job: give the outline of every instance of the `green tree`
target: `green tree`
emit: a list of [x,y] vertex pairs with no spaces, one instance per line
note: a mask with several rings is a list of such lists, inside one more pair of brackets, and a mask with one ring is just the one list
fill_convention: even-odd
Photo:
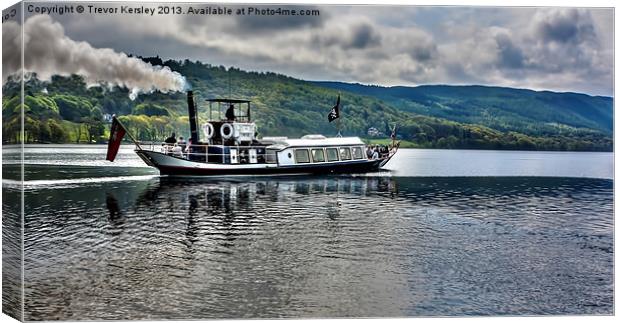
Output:
[[92,117],[91,116],[93,112],[93,106],[90,101],[84,98],[70,95],[57,95],[53,97],[59,109],[60,116],[64,119],[74,122],[80,122],[84,118]]
[[82,118],[81,122],[85,127],[89,143],[98,142],[104,134],[105,130],[104,123],[100,120],[96,118],[92,117]]
[[159,116],[168,116],[170,115],[167,109],[161,106],[151,103],[145,103],[137,105],[134,109],[133,108],[132,114],[136,115]]
[[50,130],[50,141],[54,143],[64,143],[68,141],[69,137],[65,130],[59,122],[53,119],[49,119],[47,123]]
[[38,122],[39,127],[38,132],[38,141],[42,143],[48,143],[52,141],[51,139],[52,137],[51,130],[47,121],[42,120]]
[[40,122],[29,115],[25,115],[27,116],[24,116],[24,142],[27,143],[31,143],[37,141],[37,140],[39,136]]

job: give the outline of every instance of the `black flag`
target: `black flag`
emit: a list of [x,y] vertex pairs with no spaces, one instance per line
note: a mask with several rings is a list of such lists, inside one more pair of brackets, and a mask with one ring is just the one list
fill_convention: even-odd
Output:
[[340,99],[340,95],[338,95],[337,101],[336,105],[332,108],[328,116],[329,123],[336,119],[339,118],[339,111]]

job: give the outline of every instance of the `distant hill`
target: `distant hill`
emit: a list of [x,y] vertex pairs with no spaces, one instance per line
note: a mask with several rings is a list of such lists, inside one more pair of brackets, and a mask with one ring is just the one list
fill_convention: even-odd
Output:
[[500,87],[431,85],[412,87],[399,86],[385,87],[337,82],[314,82],[314,84],[348,92],[376,97],[404,111],[447,119],[452,121],[482,125],[501,131],[516,131],[531,135],[550,134],[561,134],[566,127],[590,129],[611,135],[613,128],[613,99],[609,97],[593,96],[576,93],[562,93]]
[[[206,119],[205,99],[217,97],[242,98],[252,100],[252,115],[259,128],[259,135],[299,136],[312,133],[334,135],[338,132],[337,123],[328,123],[327,114],[341,94],[341,112],[340,125],[342,134],[362,137],[379,141],[388,139],[391,127],[398,123],[398,136],[410,147],[501,149],[612,151],[612,99],[569,93],[558,93],[476,86],[470,87],[436,86],[386,88],[344,83],[305,81],[270,72],[251,72],[191,61],[164,61],[157,57],[141,59],[155,65],[165,65],[185,76],[190,83],[199,103],[202,120]],[[105,114],[118,114],[133,134],[142,140],[162,140],[172,132],[189,134],[185,93],[161,93],[141,94],[134,102],[129,99],[128,90],[119,88],[86,87],[82,78],[76,75],[69,77],[54,77],[51,82],[41,82],[33,78],[26,82],[25,122],[27,142],[106,142],[109,126],[102,121]],[[19,126],[19,85],[8,83],[3,86],[3,136],[9,143],[17,138],[15,132]]]

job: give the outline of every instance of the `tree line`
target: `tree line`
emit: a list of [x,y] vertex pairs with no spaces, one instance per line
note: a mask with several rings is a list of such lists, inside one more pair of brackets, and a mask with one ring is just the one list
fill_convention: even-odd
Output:
[[[397,104],[384,101],[376,97],[326,87],[271,72],[248,72],[237,69],[189,61],[162,60],[158,58],[142,58],[148,62],[167,66],[185,76],[192,85],[199,107],[199,117],[203,122],[208,119],[205,98],[228,97],[251,100],[253,121],[257,123],[259,135],[292,137],[315,133],[334,135],[339,131],[343,134],[377,140],[388,139],[392,128],[397,123],[397,136],[411,147],[440,148],[554,150],[611,151],[613,146],[612,135],[590,128],[548,123],[542,128],[530,127],[522,131],[512,123],[510,128],[492,127],[481,124],[455,121],[444,118],[401,109]],[[189,136],[189,129],[185,93],[158,93],[142,94],[134,101],[129,100],[127,88],[87,87],[82,78],[75,75],[68,77],[54,76],[51,82],[40,82],[34,77],[26,82],[26,93],[24,103],[20,104],[19,85],[8,82],[3,86],[3,136],[5,143],[15,143],[22,139],[28,143],[105,143],[109,135],[109,115],[116,114],[138,140],[161,141],[173,132],[180,136]],[[339,122],[328,123],[327,114],[341,94],[341,117]],[[21,108],[24,112],[24,138],[19,137]],[[380,129],[382,136],[369,138],[368,128]],[[497,120],[505,120],[510,115],[500,115]]]

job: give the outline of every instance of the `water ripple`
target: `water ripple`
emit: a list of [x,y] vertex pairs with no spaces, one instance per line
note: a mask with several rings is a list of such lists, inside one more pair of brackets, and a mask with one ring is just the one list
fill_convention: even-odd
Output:
[[612,313],[613,201],[612,181],[602,180],[555,178],[460,178],[314,177],[291,179],[177,181],[160,177],[138,181],[80,182],[79,195],[73,187],[40,188],[26,192],[26,296],[27,319],[160,319],[314,317],[445,315],[591,314]]

